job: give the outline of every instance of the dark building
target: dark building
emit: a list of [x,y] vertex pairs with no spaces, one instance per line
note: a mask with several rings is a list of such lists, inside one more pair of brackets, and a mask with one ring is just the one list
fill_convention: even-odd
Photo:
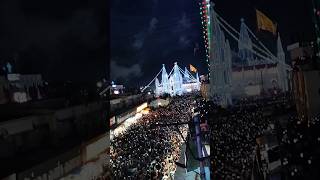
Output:
[[314,57],[313,44],[311,43],[295,43],[295,44],[288,46],[288,50],[291,56],[293,68],[293,87],[296,104],[297,111],[300,119],[307,120],[317,115],[320,107],[320,76],[319,65],[315,56]]

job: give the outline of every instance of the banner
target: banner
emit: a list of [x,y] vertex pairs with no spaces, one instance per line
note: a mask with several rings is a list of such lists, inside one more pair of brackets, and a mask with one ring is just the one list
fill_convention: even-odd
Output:
[[197,70],[194,66],[190,64],[190,71],[193,72],[197,72]]
[[272,32],[275,36],[276,34],[277,25],[273,23],[271,19],[269,18],[264,14],[261,11],[257,10],[256,9],[257,23],[258,29],[266,30],[267,31]]

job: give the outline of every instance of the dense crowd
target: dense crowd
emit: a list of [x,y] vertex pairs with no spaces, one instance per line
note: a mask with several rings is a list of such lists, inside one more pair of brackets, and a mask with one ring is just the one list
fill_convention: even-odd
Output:
[[256,137],[261,136],[268,127],[270,120],[264,117],[262,110],[257,107],[255,110],[240,110],[229,116],[218,118],[212,123],[212,129],[211,133],[213,144],[212,142],[214,154],[213,157],[215,163],[216,171],[213,173],[220,179],[246,179],[250,176],[253,159],[255,145],[256,141]]
[[187,122],[191,119],[191,104],[193,97],[191,96],[183,96],[172,98],[170,104],[166,107],[161,107],[145,115],[121,134],[114,138],[111,142],[110,156],[111,158],[111,169],[114,179],[169,179],[174,173],[176,169],[175,162],[179,160],[181,151],[180,148],[184,138],[187,136],[188,129],[188,125],[166,125],[164,124]]
[[[202,101],[199,105],[201,109],[202,118],[208,120],[210,128],[211,144],[212,153],[211,157],[212,169],[213,170],[212,175],[214,179],[242,179],[250,179],[251,176],[256,145],[256,138],[261,136],[270,128],[271,120],[270,116],[266,115],[265,111],[269,105],[264,107],[265,102],[271,102],[259,99],[257,100],[252,99],[250,100],[244,99],[239,101],[237,106],[226,108],[222,108],[218,106],[213,102],[209,101],[209,102]],[[285,105],[282,103],[281,107]]]
[[320,127],[320,123],[319,116],[313,118],[307,123],[296,116],[290,116],[289,120],[285,126],[279,128],[279,137],[281,146],[281,150],[282,158],[281,156],[282,163],[284,168],[283,175],[290,179],[319,179],[320,175],[318,168],[320,164],[320,137],[319,133]]
[[[227,108],[222,108],[214,104],[214,102],[202,102],[198,105],[201,109],[202,118],[208,120],[210,127],[212,143],[211,141],[212,155],[211,161],[214,179],[251,179],[255,174],[255,168],[259,169],[260,177],[265,178],[270,177],[274,173],[282,179],[319,179],[320,174],[317,168],[320,164],[320,138],[319,134],[320,126],[320,117],[313,118],[309,121],[304,121],[296,115],[296,111],[291,100],[286,96],[279,96],[266,99],[257,98],[243,99],[235,102],[235,106]],[[274,148],[268,150],[269,160],[271,162],[279,161],[280,165],[278,170],[272,172],[265,163],[268,161],[259,161],[261,154],[257,153],[261,147],[257,144],[257,138],[266,137],[270,135],[276,138]],[[259,165],[255,167],[257,161]]]

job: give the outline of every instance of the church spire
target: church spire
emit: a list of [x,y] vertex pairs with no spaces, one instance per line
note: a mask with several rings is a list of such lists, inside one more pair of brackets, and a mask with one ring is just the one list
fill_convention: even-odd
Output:
[[162,72],[161,82],[163,89],[164,93],[169,93],[169,84],[168,75],[165,68],[165,66],[163,63]]
[[[277,45],[277,58],[280,63],[278,63],[278,75],[280,88],[284,91],[288,91],[288,81],[287,77],[288,75],[286,70],[283,64],[286,64],[285,61],[285,55],[282,44],[279,32],[278,34]],[[280,64],[281,62],[282,64]]]
[[190,78],[187,68],[185,67],[184,73],[184,77],[187,82],[188,80],[189,82]]
[[252,47],[252,42],[248,32],[243,18],[241,18],[240,36],[239,39],[238,44],[239,52],[238,52],[240,57],[243,61],[243,64],[246,65],[252,65],[253,61]]
[[156,89],[155,92],[156,96],[159,96],[160,94],[160,86],[159,88],[160,85],[159,80],[160,79],[156,78],[155,83],[156,88],[154,89]]
[[228,83],[227,78],[230,76],[231,68],[230,64],[231,60],[231,55],[230,46],[223,32],[220,27],[219,21],[216,13],[214,10],[214,4],[212,4],[210,10],[210,24],[211,28],[210,44],[210,56],[209,61],[210,59],[210,77],[211,75],[210,84],[210,95],[213,100],[217,100],[217,103],[223,106],[232,105],[231,88],[231,84]]
[[281,40],[280,35],[278,32],[277,46],[277,52],[278,56],[284,54],[284,52]]

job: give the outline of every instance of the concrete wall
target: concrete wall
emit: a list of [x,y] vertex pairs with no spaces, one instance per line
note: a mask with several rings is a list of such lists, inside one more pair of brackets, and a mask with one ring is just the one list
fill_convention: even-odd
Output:
[[7,97],[8,98],[4,90],[4,88],[8,87],[8,82],[4,76],[0,76],[0,104],[4,104],[8,102],[8,101]]
[[[27,158],[31,156],[35,159],[37,159],[37,155],[31,153],[35,151],[43,152],[42,156],[47,157],[46,152],[54,152],[47,148],[53,146],[57,148],[73,146],[81,142],[101,134],[107,130],[107,111],[101,103],[92,103],[92,104],[76,106],[70,108],[53,111],[47,111],[43,114],[35,116],[30,116],[0,123],[0,133],[3,138],[0,138],[0,157],[4,157],[12,159],[10,162],[8,159],[8,163],[17,160],[16,155],[27,154]],[[5,173],[9,170],[11,166],[6,169]],[[51,172],[56,174],[56,170]]]
[[271,67],[269,68],[251,69],[243,71],[233,71],[232,74],[232,95],[235,96],[247,96],[246,90],[244,89],[248,86],[253,85],[259,85],[265,90],[272,89],[274,86],[273,81],[277,82],[278,86],[279,84],[279,78],[277,74],[277,67]]
[[84,163],[94,159],[98,158],[98,156],[108,148],[108,142],[110,138],[109,134],[105,133],[107,134],[105,134],[94,139],[86,144],[83,148],[82,159]]
[[1,179],[4,180],[16,180],[16,174],[11,174],[13,175],[7,176],[8,177]]
[[320,104],[320,71],[307,71],[305,72],[304,73],[304,77],[306,88],[305,86],[305,91],[307,99],[307,103],[308,117],[311,118],[319,114]]
[[153,98],[153,96],[151,95],[147,95],[137,94],[139,95],[134,95],[121,98],[111,100],[110,103],[110,111],[112,112],[118,109],[123,108],[136,104],[136,103],[146,101]]
[[51,159],[45,162],[26,170],[22,172],[17,173],[17,180],[19,180],[34,179],[34,178],[43,180],[50,179],[57,179],[64,176],[66,174],[78,167],[82,164],[80,154],[80,147],[77,147],[69,151]]

